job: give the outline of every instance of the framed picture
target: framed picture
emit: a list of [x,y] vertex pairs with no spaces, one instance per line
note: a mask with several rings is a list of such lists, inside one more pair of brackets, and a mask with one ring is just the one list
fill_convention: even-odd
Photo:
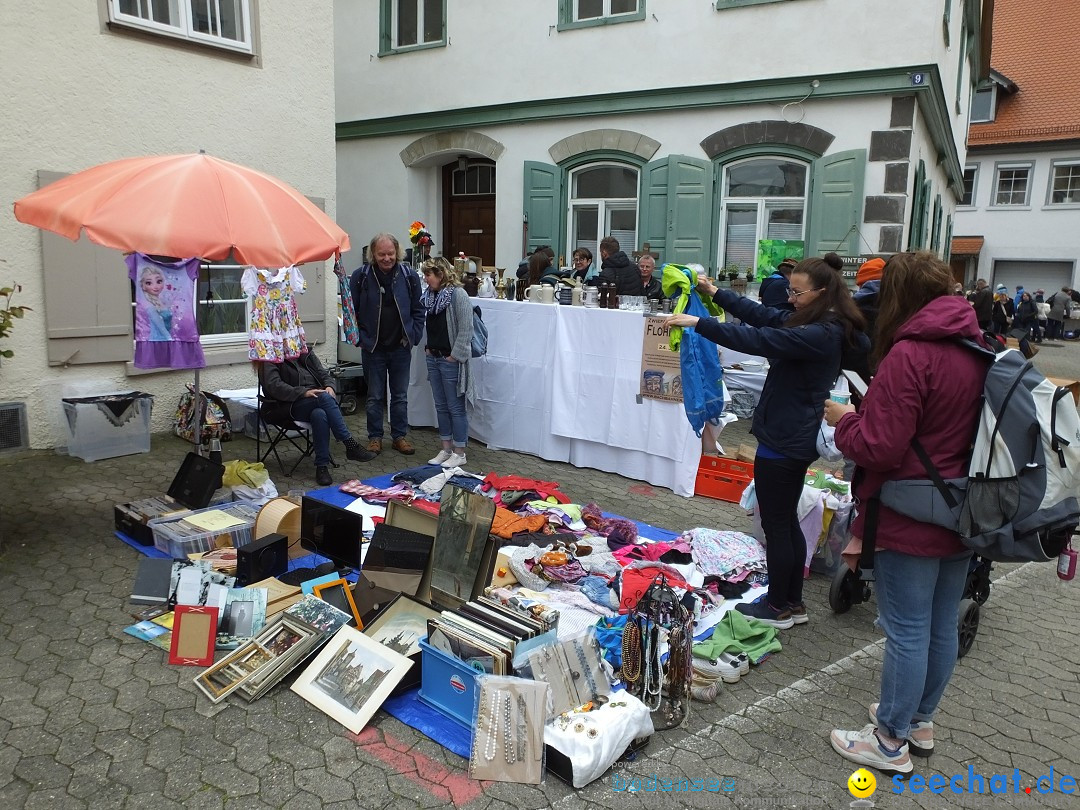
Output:
[[282,615],[265,628],[252,642],[258,644],[270,654],[270,660],[260,665],[251,676],[241,681],[238,694],[247,700],[253,700],[265,693],[296,668],[328,635],[304,621],[288,615]]
[[298,618],[329,634],[336,632],[339,628],[354,619],[353,614],[338,609],[312,594],[304,594],[300,600],[286,609],[284,613]]
[[363,625],[352,595],[351,584],[344,577],[315,586],[313,590],[313,595],[342,611],[352,615],[358,629],[363,629]]
[[244,642],[253,637],[264,627],[266,618],[267,592],[264,588],[229,588],[224,608],[219,619],[216,643],[217,649],[236,649]]
[[419,640],[427,636],[427,620],[438,618],[440,612],[425,604],[404,594],[400,594],[362,630],[365,635],[392,650],[407,656],[412,656],[420,651]]
[[272,661],[274,655],[258,642],[251,641],[239,647],[233,652],[206,670],[194,679],[196,686],[205,693],[212,703],[218,703],[261,668]]
[[291,686],[292,690],[354,733],[359,733],[411,667],[410,659],[385,647],[352,627],[342,626],[317,657]]
[[213,663],[218,617],[217,607],[203,606],[178,605],[174,611],[173,629],[169,659],[170,664],[178,665],[207,666]]

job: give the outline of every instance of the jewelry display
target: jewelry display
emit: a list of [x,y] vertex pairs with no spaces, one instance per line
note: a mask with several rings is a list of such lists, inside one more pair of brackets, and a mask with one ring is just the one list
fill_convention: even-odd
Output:
[[544,744],[543,730],[549,691],[548,684],[520,678],[493,676],[482,676],[477,679],[477,699],[468,774],[473,778],[538,785],[542,777]]
[[552,710],[548,719],[610,693],[610,683],[603,667],[599,649],[594,636],[586,635],[532,651],[528,656],[528,672],[533,679],[551,684]]
[[641,631],[636,621],[630,619],[624,628],[622,638],[622,661],[621,676],[623,681],[629,686],[633,686],[639,681],[641,673]]

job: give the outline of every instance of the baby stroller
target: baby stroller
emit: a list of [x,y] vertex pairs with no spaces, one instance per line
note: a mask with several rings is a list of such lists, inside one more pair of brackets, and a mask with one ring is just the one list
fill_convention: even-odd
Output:
[[[992,562],[974,554],[970,564],[964,592],[958,613],[958,658],[963,658],[971,648],[978,631],[981,605],[985,604],[990,595]],[[853,605],[868,601],[871,595],[871,582],[862,578],[862,571],[858,565],[853,571],[846,565],[841,565],[834,575],[829,594],[829,605],[836,614],[846,613]]]

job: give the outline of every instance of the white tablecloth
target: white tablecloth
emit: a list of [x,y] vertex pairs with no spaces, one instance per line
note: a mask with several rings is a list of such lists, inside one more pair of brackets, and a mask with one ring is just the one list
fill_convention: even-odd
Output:
[[[473,363],[476,402],[469,408],[470,436],[495,448],[517,450],[544,458],[607,471],[669,488],[681,496],[692,497],[702,442],[689,427],[681,404],[639,398],[643,319],[642,313],[478,299],[489,334],[489,354]],[[409,422],[414,425],[435,426],[436,420],[422,350],[415,350],[409,393]]]

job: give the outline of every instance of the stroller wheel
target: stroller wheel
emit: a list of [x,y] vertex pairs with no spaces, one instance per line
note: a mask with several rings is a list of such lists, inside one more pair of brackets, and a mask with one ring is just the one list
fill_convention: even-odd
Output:
[[358,410],[359,404],[357,397],[351,394],[347,394],[340,399],[339,408],[344,415],[349,416],[353,415]]
[[850,570],[846,565],[842,565],[834,575],[829,594],[829,604],[833,611],[838,614],[846,613],[855,602],[863,600],[856,599],[856,589],[860,586],[859,574]]
[[958,618],[958,659],[963,658],[971,648],[977,635],[980,618],[980,605],[973,599],[963,599],[959,605]]

